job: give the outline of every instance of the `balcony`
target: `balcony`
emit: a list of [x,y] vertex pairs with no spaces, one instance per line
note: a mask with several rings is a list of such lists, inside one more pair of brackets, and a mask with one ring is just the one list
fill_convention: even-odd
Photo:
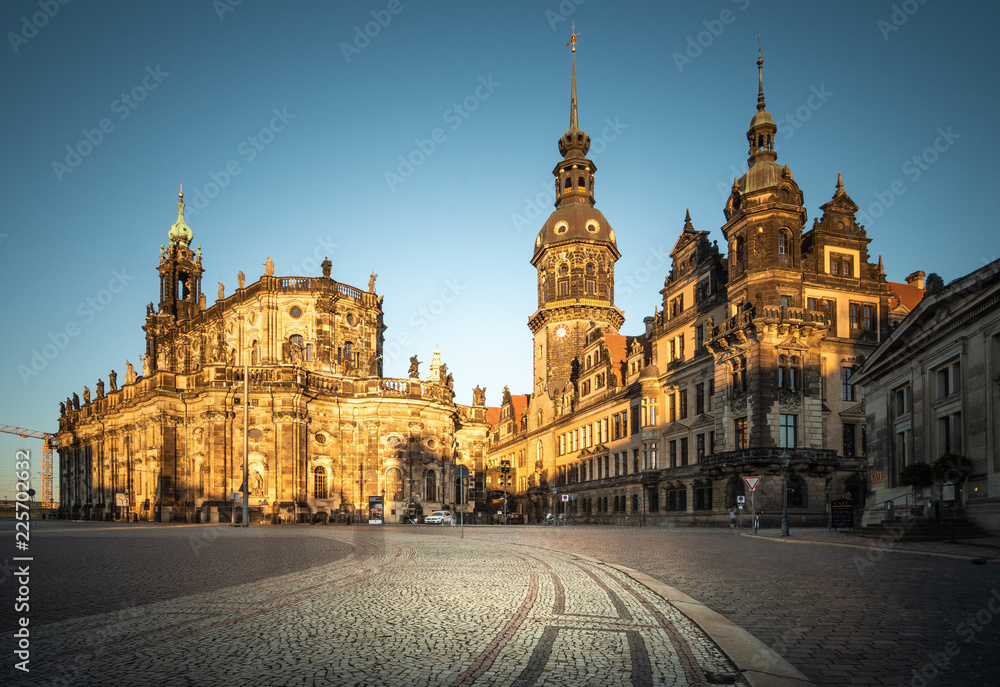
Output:
[[773,470],[780,470],[782,453],[787,451],[791,465],[827,466],[832,467],[840,465],[845,461],[833,449],[757,447],[732,451],[726,451],[703,457],[700,464],[703,470],[714,470],[727,467],[739,468],[750,467],[769,468]]

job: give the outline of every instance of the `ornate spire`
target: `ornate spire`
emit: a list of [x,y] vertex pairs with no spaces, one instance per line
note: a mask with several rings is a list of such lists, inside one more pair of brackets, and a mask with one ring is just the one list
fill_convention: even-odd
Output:
[[774,136],[777,132],[777,128],[770,114],[766,109],[763,88],[762,66],[763,62],[760,42],[758,48],[758,70],[759,84],[756,113],[753,117],[747,133],[747,137],[750,145],[749,150],[748,167],[752,167],[759,161],[775,162],[777,156],[774,150]]
[[844,185],[842,180],[842,176],[840,172],[838,172],[838,178],[836,186],[836,190],[837,194],[842,193],[844,188]]
[[575,32],[575,23],[570,38],[566,45],[571,47],[572,61],[570,124],[568,131],[559,139],[559,152],[565,157],[582,157],[586,155],[590,146],[590,137],[579,129],[578,116],[575,64],[576,38],[582,34]]
[[575,64],[576,38],[581,34],[575,32],[575,21],[571,29],[571,38],[566,45],[571,47],[572,61],[571,100],[570,125],[569,131],[574,132],[579,131],[578,122],[577,99],[576,85]]
[[766,107],[763,88],[762,69],[763,62],[760,39],[760,35],[758,35],[758,58],[757,62],[759,75],[759,88],[757,104],[757,111],[764,111]]
[[683,231],[690,233],[696,232],[692,224],[689,209],[686,209],[685,223],[683,227]]
[[179,198],[177,205],[178,209],[178,218],[176,223],[172,225],[168,233],[171,247],[181,245],[187,249],[193,237],[193,233],[186,223],[184,217],[183,185],[180,185]]

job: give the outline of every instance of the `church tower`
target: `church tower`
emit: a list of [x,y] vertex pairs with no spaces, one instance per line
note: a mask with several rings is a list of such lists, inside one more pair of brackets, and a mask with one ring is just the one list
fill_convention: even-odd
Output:
[[160,279],[160,299],[158,311],[160,315],[168,314],[175,319],[189,319],[198,312],[198,304],[201,292],[201,278],[203,271],[201,264],[200,246],[197,255],[189,248],[194,234],[184,219],[184,197],[181,189],[177,203],[178,218],[168,232],[169,243],[165,248],[161,247],[160,262],[158,268]]
[[619,257],[614,231],[602,213],[595,208],[594,187],[596,165],[586,157],[591,138],[579,128],[575,70],[575,46],[577,33],[573,33],[569,43],[572,47],[571,107],[569,129],[559,138],[558,147],[563,158],[553,169],[555,185],[555,209],[537,235],[531,263],[537,270],[538,307],[527,323],[534,336],[534,393],[553,395],[564,392],[576,395],[575,385],[580,353],[587,344],[586,334],[596,326],[605,332],[617,333],[624,320],[624,314],[614,305],[614,265]]

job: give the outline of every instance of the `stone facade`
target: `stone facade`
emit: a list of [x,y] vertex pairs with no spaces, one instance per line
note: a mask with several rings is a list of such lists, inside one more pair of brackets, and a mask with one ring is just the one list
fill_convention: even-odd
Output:
[[473,407],[455,404],[451,380],[437,355],[429,378],[420,380],[415,356],[407,380],[382,377],[383,324],[382,297],[374,292],[375,274],[366,291],[332,280],[327,260],[321,277],[278,277],[269,258],[262,277],[248,285],[241,271],[238,289],[227,297],[220,282],[217,300],[208,308],[201,289],[202,255],[190,249],[191,231],[184,222],[182,193],[169,245],[160,249],[160,304],[147,306],[142,376],[130,365],[121,389],[113,372],[108,393],[99,380],[97,398],[72,396],[63,406],[59,434],[61,509],[63,517],[207,520],[231,517],[231,494],[241,490],[246,442],[250,501],[254,519],[286,521],[363,517],[370,496],[384,495],[387,521],[401,521],[408,510],[425,511],[455,505],[460,497],[453,475],[456,463],[468,465],[473,481],[466,487],[470,496],[482,482],[487,424],[482,394],[477,394]]
[[752,501],[741,477],[762,476],[754,496],[756,509],[775,514],[781,510],[783,469],[788,469],[791,522],[826,523],[827,501],[849,495],[860,507],[866,494],[864,454],[865,418],[860,389],[847,378],[889,332],[890,296],[881,259],[873,263],[867,249],[870,241],[838,174],[833,198],[821,207],[822,215],[809,226],[803,196],[788,165],[778,164],[773,139],[777,128],[766,109],[761,75],[757,106],[747,134],[749,145],[748,171],[734,182],[725,208],[724,250],[695,228],[688,213],[674,247],[660,302],[637,336],[619,334],[624,317],[614,303],[614,263],[619,256],[614,229],[594,206],[594,163],[585,157],[589,139],[578,127],[574,62],[570,130],[558,141],[563,160],[555,167],[556,208],[537,236],[531,261],[538,271],[539,305],[528,324],[534,336],[534,387],[519,417],[504,404],[499,413],[510,423],[492,432],[487,465],[513,458],[518,508],[535,520],[547,512],[571,514],[577,521],[723,523],[740,495]]
[[933,485],[915,490],[921,505],[942,500],[944,483],[952,482],[962,515],[990,530],[1000,530],[1000,445],[997,440],[1000,426],[1000,261],[995,261],[928,294],[858,371],[857,379],[865,385],[872,495],[872,520],[882,520],[886,500],[894,500],[898,511],[914,503],[914,489],[900,482],[901,470],[915,462],[936,466]]

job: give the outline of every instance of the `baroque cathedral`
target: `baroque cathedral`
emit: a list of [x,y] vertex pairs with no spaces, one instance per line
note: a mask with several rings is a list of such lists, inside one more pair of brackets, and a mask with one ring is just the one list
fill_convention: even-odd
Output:
[[185,221],[183,190],[177,203],[178,215],[159,257],[159,304],[148,304],[144,326],[146,348],[140,376],[129,362],[124,383],[119,389],[116,373],[97,382],[94,397],[85,386],[82,399],[75,393],[62,404],[57,439],[60,462],[61,518],[218,522],[233,517],[233,504],[247,488],[253,521],[295,522],[363,519],[372,497],[380,497],[387,522],[454,504],[461,494],[454,478],[456,465],[465,465],[473,475],[482,475],[487,431],[485,392],[477,387],[471,406],[456,404],[451,375],[435,350],[427,379],[419,379],[419,361],[412,357],[408,379],[393,379],[382,376],[383,297],[376,293],[374,273],[366,291],[332,279],[330,260],[324,260],[321,277],[276,276],[270,257],[259,280],[247,285],[243,271],[238,274],[239,289],[227,296],[220,281],[216,300],[210,306],[201,285],[203,271],[201,249],[191,250],[193,234]]
[[[614,264],[620,256],[613,227],[595,204],[595,164],[587,156],[591,138],[578,127],[574,39],[569,129],[557,142],[562,158],[554,168],[556,207],[536,236],[530,263],[537,269],[537,308],[527,321],[533,336],[533,387],[528,395],[505,392],[501,408],[492,409],[486,485],[494,495],[510,480],[514,501],[507,506],[535,523],[549,514],[572,517],[576,522],[706,524],[728,522],[728,512],[742,503],[765,513],[765,525],[774,526],[781,511],[785,478],[791,523],[826,523],[828,502],[848,498],[862,508],[867,490],[863,391],[850,379],[853,373],[906,310],[890,288],[905,293],[911,308],[917,286],[887,284],[881,258],[873,262],[868,250],[870,241],[840,175],[820,217],[809,225],[803,195],[789,166],[778,162],[774,142],[777,126],[766,108],[760,55],[757,102],[746,136],[749,146],[746,173],[733,181],[721,228],[726,244],[722,249],[686,215],[674,248],[659,302],[636,335],[619,333],[625,318],[615,304]],[[753,496],[744,478],[759,477]],[[514,478],[498,469],[509,464]]]

